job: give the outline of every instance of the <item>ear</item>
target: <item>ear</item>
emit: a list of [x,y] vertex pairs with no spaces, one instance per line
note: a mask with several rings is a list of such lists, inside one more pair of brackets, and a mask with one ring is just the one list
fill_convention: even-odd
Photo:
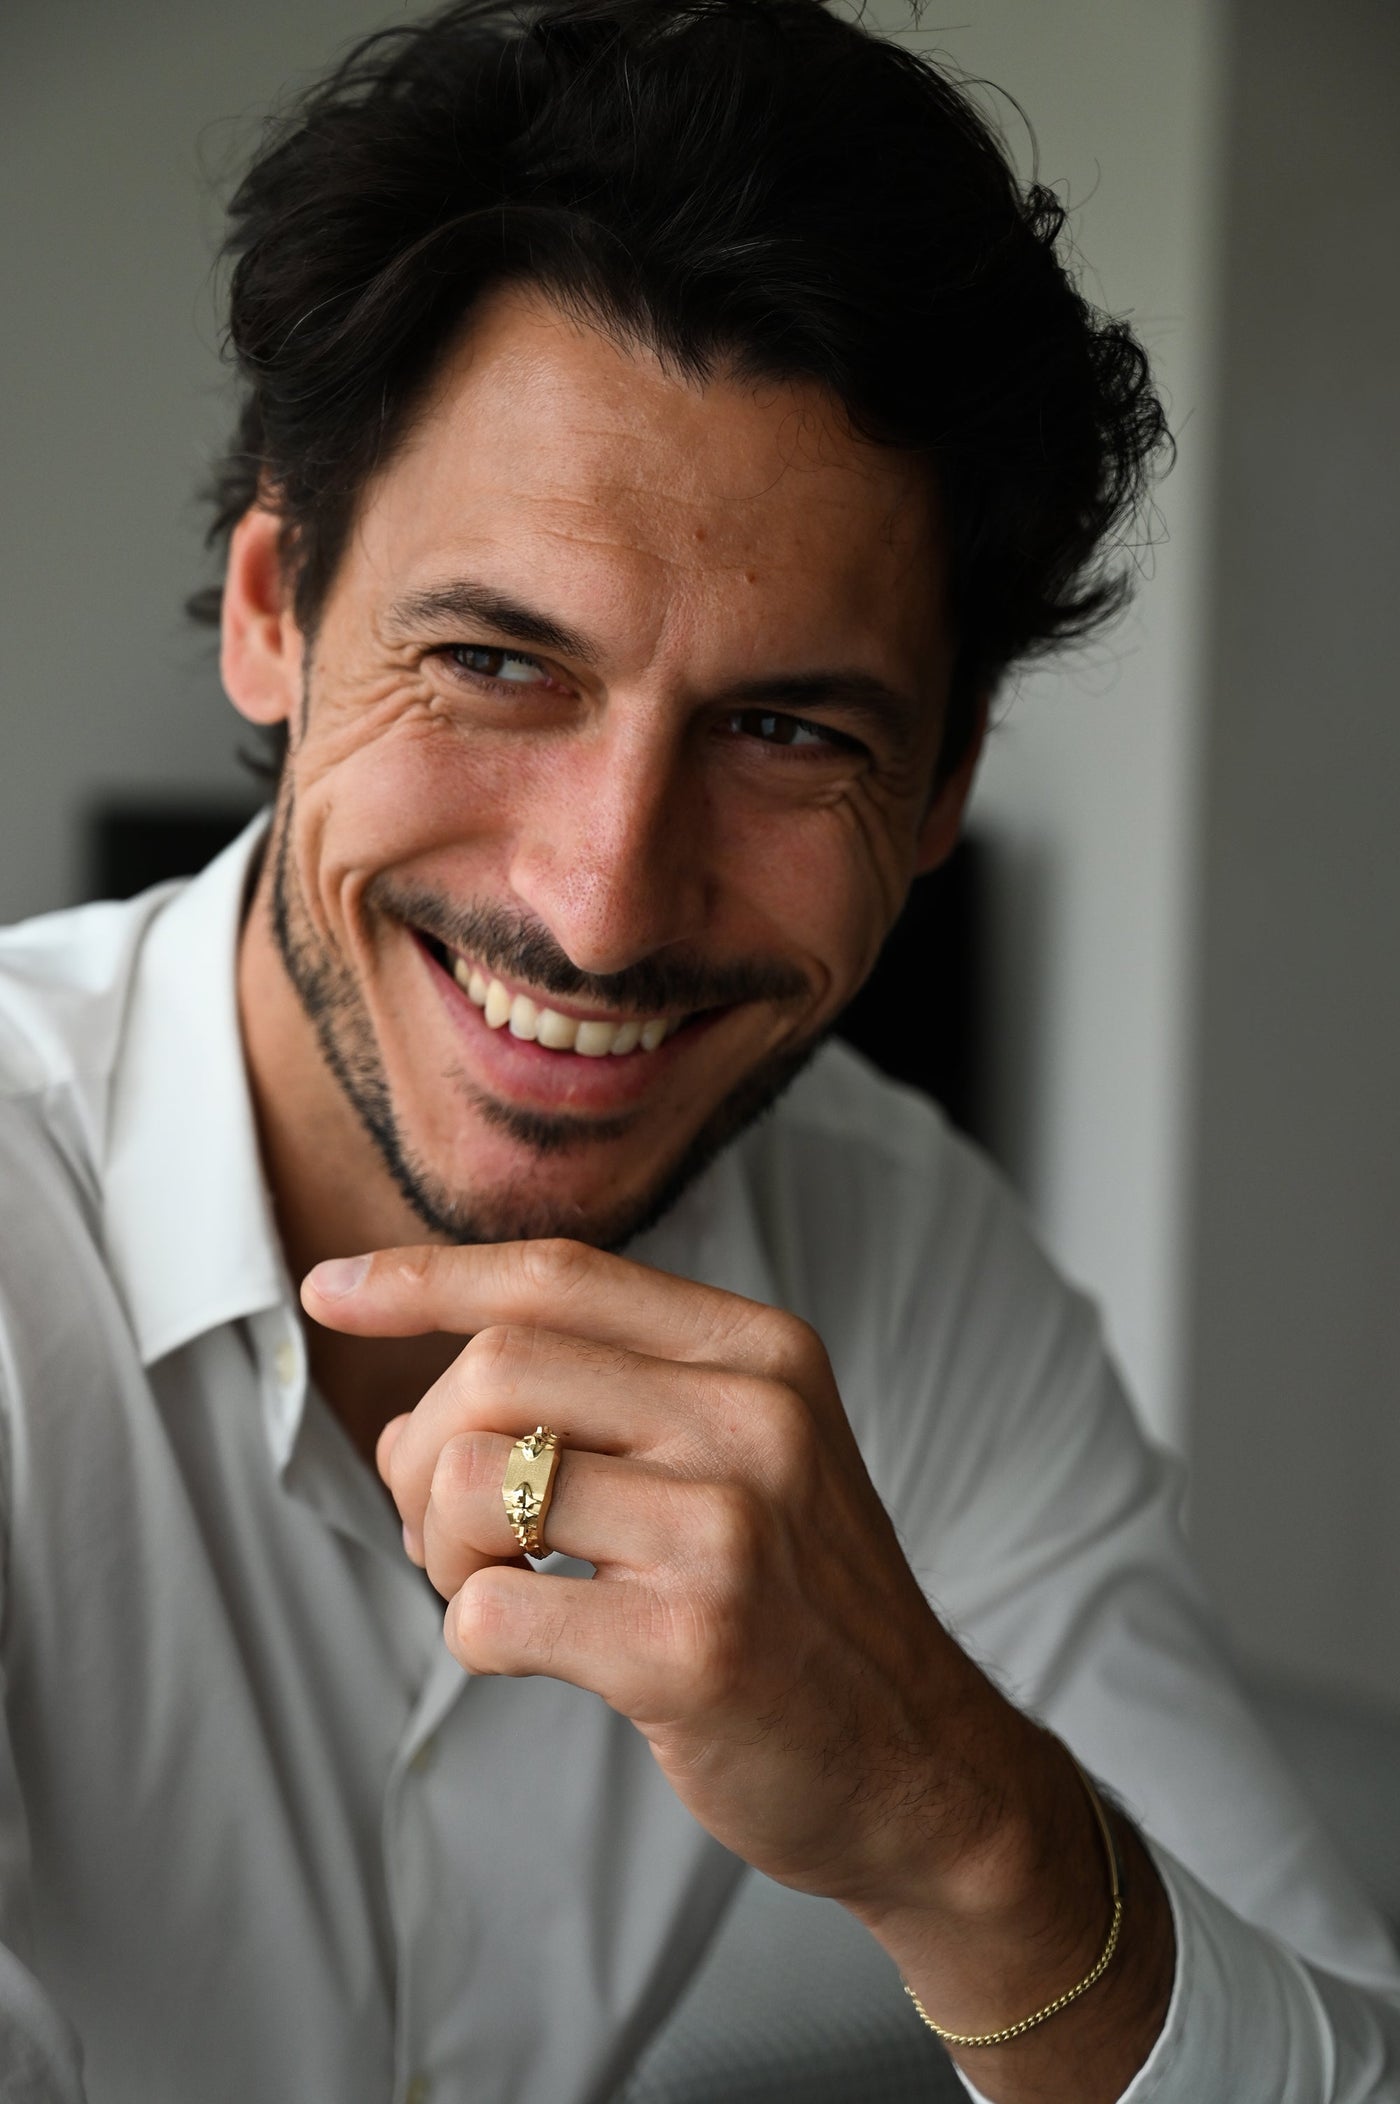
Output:
[[986,735],[991,695],[985,694],[979,698],[975,722],[964,753],[955,769],[939,781],[920,826],[916,851],[916,874],[922,875],[939,866],[951,853],[958,840],[962,818]]
[[281,558],[281,522],[274,513],[255,505],[240,519],[231,537],[222,604],[221,674],[227,694],[244,717],[255,724],[295,723],[302,690],[304,639],[291,610]]

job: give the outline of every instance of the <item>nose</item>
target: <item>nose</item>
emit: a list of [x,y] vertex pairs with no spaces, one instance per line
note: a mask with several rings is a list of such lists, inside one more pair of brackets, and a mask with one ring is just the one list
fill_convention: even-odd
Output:
[[708,901],[704,792],[680,741],[659,725],[626,725],[574,742],[519,820],[510,873],[513,892],[552,933],[578,969],[600,976],[617,972],[701,934]]

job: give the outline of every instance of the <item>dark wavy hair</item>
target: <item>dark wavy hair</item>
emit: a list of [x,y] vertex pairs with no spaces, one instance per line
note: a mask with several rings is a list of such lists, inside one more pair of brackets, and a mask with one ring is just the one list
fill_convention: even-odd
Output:
[[[281,514],[285,571],[299,623],[313,635],[367,479],[402,439],[434,370],[483,292],[508,281],[532,281],[568,308],[698,379],[721,366],[742,376],[815,380],[834,392],[862,436],[929,456],[948,530],[956,666],[941,764],[964,751],[980,699],[1014,662],[1092,631],[1124,603],[1131,577],[1113,561],[1169,436],[1143,351],[1128,328],[1088,305],[1057,252],[1066,212],[1047,188],[1020,184],[996,135],[965,93],[932,64],[807,0],[457,0],[426,19],[367,38],[275,124],[232,199],[226,255],[232,263],[227,341],[243,390],[235,438],[214,476],[211,545],[220,546],[257,499]],[[201,618],[217,618],[218,592],[191,601]]]

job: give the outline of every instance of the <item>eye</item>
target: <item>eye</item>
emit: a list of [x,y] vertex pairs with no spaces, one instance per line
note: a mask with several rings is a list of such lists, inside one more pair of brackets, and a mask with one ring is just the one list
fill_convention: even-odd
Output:
[[453,645],[441,653],[459,670],[479,682],[499,688],[517,689],[540,685],[551,686],[556,684],[540,661],[523,654],[489,646]]
[[789,714],[757,710],[734,711],[722,720],[725,730],[756,740],[760,744],[782,748],[858,754],[865,751],[858,741],[838,731]]

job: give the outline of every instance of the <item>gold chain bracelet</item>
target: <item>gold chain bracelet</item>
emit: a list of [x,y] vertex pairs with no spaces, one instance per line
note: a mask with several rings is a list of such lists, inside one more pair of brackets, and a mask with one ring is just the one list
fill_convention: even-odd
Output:
[[1078,1761],[1073,1763],[1090,1801],[1104,1842],[1110,1873],[1112,1915],[1105,1944],[1093,1967],[1078,1983],[1026,2018],[996,2031],[979,2034],[961,2034],[944,2029],[928,2013],[913,1988],[905,1984],[905,1990],[924,2023],[944,2044],[961,2048],[993,2047],[1015,2040],[1065,2009],[1093,1987],[1108,1969],[1118,1946],[1123,1913],[1122,1883],[1117,1848],[1099,1795]]

